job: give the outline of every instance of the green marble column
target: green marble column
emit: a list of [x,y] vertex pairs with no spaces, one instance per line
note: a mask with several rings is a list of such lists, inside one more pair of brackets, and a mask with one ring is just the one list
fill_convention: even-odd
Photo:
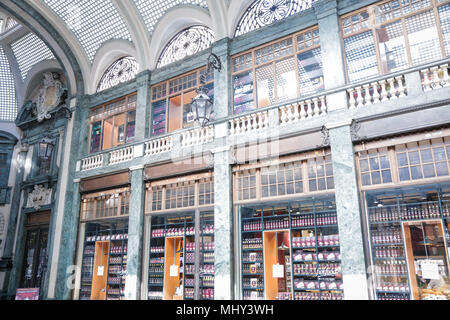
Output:
[[233,256],[232,217],[233,213],[232,206],[232,175],[230,163],[230,150],[214,150],[214,200],[215,204],[214,213],[214,225],[215,231],[214,235],[215,249],[215,262],[214,267],[215,277],[214,286],[215,300],[229,300],[234,299],[234,294],[233,289],[234,285],[233,270]]
[[341,265],[343,277],[344,291],[344,300],[369,300],[366,274],[365,255],[364,250],[358,187],[357,182],[353,143],[351,137],[350,121],[328,125],[332,156],[333,170],[335,185],[335,191],[341,255]]
[[214,70],[214,110],[215,120],[226,117],[231,114],[230,105],[232,104],[231,99],[231,68],[229,52],[229,38],[223,38],[213,44],[212,48],[212,52],[220,59],[221,65],[221,70]]
[[125,300],[138,300],[140,297],[140,293],[142,262],[142,252],[143,234],[144,214],[145,188],[143,178],[143,166],[130,167],[131,181],[131,189],[129,215],[128,235],[127,254],[127,272],[125,284]]
[[145,139],[149,131],[149,123],[150,101],[150,81],[151,75],[150,71],[145,71],[138,74],[136,78],[137,92],[136,113],[135,136],[135,140],[138,141]]

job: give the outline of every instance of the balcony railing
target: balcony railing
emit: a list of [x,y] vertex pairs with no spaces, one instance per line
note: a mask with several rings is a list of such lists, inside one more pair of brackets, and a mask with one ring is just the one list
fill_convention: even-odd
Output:
[[132,160],[134,155],[134,149],[131,145],[131,147],[127,147],[117,150],[110,152],[109,164],[116,164]]
[[261,111],[250,114],[245,115],[240,117],[229,120],[229,135],[231,136],[260,131],[269,127],[269,114],[267,110],[265,111]]
[[103,163],[103,154],[97,154],[99,155],[92,156],[81,160],[81,171],[85,171],[93,169],[102,167]]
[[173,147],[173,138],[172,136],[169,136],[161,138],[150,140],[152,141],[145,142],[145,156],[149,156],[158,154],[171,151]]
[[181,135],[181,143],[182,147],[186,147],[198,145],[210,142],[214,140],[214,127],[213,125],[202,128],[194,128],[190,130],[182,132]]
[[280,121],[280,125],[285,125],[301,120],[305,120],[314,117],[322,116],[327,114],[326,98],[325,96],[322,96],[297,102],[280,107],[279,108]]
[[422,85],[424,91],[429,91],[438,89],[450,86],[449,68],[449,64],[442,64],[444,65],[435,66],[431,67],[421,70]]

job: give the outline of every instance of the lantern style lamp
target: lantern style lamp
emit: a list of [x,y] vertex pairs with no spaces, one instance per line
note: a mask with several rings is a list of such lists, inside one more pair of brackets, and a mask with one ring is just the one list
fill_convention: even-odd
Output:
[[[208,90],[205,86],[205,75],[202,75],[200,79],[200,87],[196,90],[197,96],[192,99],[191,106],[191,111],[194,117],[194,121],[203,128],[210,120],[213,110],[213,102],[207,94]],[[214,54],[212,52],[208,58],[206,74],[209,74],[211,68],[217,69],[220,73],[221,67],[221,63],[219,58]]]
[[46,137],[44,137],[39,144],[39,156],[40,160],[49,160],[51,157],[54,147],[53,141]]

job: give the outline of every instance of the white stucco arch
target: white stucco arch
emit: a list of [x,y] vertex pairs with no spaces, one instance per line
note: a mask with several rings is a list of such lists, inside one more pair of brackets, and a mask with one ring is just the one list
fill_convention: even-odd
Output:
[[241,18],[246,10],[255,0],[231,0],[231,2],[228,11],[228,34],[229,38],[234,38],[235,31],[238,24]]
[[41,84],[42,80],[42,74],[45,72],[53,72],[64,73],[59,63],[54,59],[49,60],[44,60],[35,64],[29,71],[25,80],[24,81],[24,88],[22,105],[26,101],[30,99],[30,95],[35,88]]
[[170,9],[165,14],[158,22],[155,27],[151,41],[151,46],[150,69],[155,69],[157,61],[166,44],[171,40],[173,36],[183,29],[193,25],[202,25],[206,26],[212,30],[215,35],[216,33],[215,26],[213,26],[212,19],[207,10],[197,6],[186,5],[182,6],[178,6]]
[[215,38],[216,41],[228,36],[228,24],[229,22],[227,16],[228,6],[225,0],[208,0],[208,6],[210,14],[212,18],[212,22],[214,26]]
[[86,88],[88,94],[92,94],[96,93],[97,86],[101,78],[110,65],[119,59],[125,56],[129,56],[136,57],[136,49],[134,45],[130,42],[126,40],[120,39],[115,39],[113,40],[109,40],[103,43],[102,45],[96,53],[92,66],[89,87]]

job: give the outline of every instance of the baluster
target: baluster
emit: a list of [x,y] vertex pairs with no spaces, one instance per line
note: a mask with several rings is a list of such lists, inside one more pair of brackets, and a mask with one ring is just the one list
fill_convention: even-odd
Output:
[[397,94],[396,96],[397,90],[395,87],[395,80],[394,78],[390,78],[387,80],[389,84],[389,89],[390,99],[397,99]]
[[288,117],[287,112],[288,106],[282,106],[284,107],[280,107],[279,109],[281,113],[281,122],[282,124],[286,124],[288,121]]
[[251,128],[248,130],[252,131],[255,131],[257,128],[257,118],[260,114],[261,113],[257,113],[255,114],[251,114],[250,117],[249,124],[250,124],[249,128]]
[[358,87],[356,88],[357,96],[356,100],[357,104],[356,105],[358,108],[362,106],[363,104],[362,90],[361,92],[362,87]]
[[397,81],[398,87],[397,91],[399,92],[399,98],[401,97],[405,97],[406,95],[405,91],[406,89],[403,84],[403,76],[399,76],[395,77],[396,81]]
[[447,64],[445,64],[440,66],[440,69],[441,67],[443,73],[443,77],[441,82],[441,86],[446,87],[450,85],[450,78],[448,70],[449,65]]
[[293,121],[298,121],[300,118],[299,107],[299,103],[294,103],[293,105],[292,103],[293,111]]
[[312,100],[307,100],[307,117],[310,118],[311,118],[313,113],[312,110]]
[[354,95],[354,89],[349,89],[347,90],[349,97],[349,109],[353,109],[356,108],[356,101]]
[[301,109],[300,110],[300,119],[303,120],[305,119],[307,114],[306,113],[304,107],[304,102],[302,102],[299,104]]
[[373,104],[376,104],[380,102],[380,93],[378,91],[378,83],[376,82],[370,84],[373,89],[373,96],[372,94],[373,100]]
[[321,113],[319,114],[322,115],[322,116],[327,114],[327,113],[326,97],[325,96],[321,96],[320,99],[321,104],[320,109]]
[[436,66],[431,68],[430,68],[432,75],[431,85],[432,89],[437,89],[435,88],[439,85],[440,81],[438,73],[438,67]]
[[431,81],[429,75],[429,70],[427,69],[421,71],[422,74],[424,79],[423,84],[423,89],[424,91],[428,91],[432,90],[431,85]]
[[365,84],[364,86],[363,84],[364,100],[364,106],[372,105],[372,103],[369,89],[370,85],[371,84]]
[[388,96],[388,94],[386,90],[386,84],[385,80],[383,80],[378,82],[381,87],[381,102],[384,102],[389,100],[387,96]]
[[316,97],[312,99],[314,107],[313,113],[313,117],[317,117],[321,114],[320,113],[318,102],[320,100]]
[[233,120],[229,120],[230,127],[229,131],[231,136],[235,134],[234,124],[234,120],[232,119]]

